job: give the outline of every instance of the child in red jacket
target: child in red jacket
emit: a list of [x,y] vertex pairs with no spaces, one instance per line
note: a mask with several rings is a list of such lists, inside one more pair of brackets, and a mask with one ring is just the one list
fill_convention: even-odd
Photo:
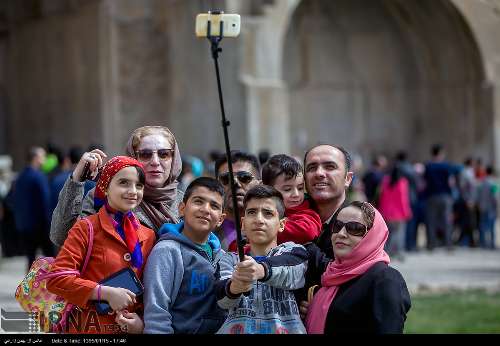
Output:
[[290,241],[299,244],[304,244],[313,240],[320,235],[322,225],[321,220],[318,214],[310,208],[309,201],[304,198],[304,181],[302,165],[295,158],[282,154],[271,156],[271,158],[262,166],[262,182],[275,188],[282,194],[286,208],[285,212],[286,220],[284,231],[278,234],[278,244]]

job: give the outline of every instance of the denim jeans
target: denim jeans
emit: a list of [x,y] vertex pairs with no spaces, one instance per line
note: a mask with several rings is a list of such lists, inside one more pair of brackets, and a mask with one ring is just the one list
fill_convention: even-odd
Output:
[[488,248],[493,249],[495,248],[495,228],[496,216],[494,212],[490,211],[486,211],[484,212],[480,212],[479,234],[479,238],[480,246],[484,248]]

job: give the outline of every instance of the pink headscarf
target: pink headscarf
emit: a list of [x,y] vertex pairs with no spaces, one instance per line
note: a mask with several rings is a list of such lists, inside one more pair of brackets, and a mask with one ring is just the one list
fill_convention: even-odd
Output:
[[389,263],[390,259],[388,255],[384,250],[384,246],[388,238],[389,232],[386,224],[380,213],[374,207],[375,213],[374,224],[362,240],[357,245],[347,257],[341,260],[337,258],[333,261],[329,263],[326,270],[323,274],[321,280],[322,287],[314,296],[306,318],[306,329],[309,334],[323,334],[327,317],[328,311],[333,300],[338,291],[340,285],[363,274],[375,264],[379,262]]

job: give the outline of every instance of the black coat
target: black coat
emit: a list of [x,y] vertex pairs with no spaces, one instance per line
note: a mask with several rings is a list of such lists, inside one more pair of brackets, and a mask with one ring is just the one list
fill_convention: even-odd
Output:
[[407,314],[411,306],[411,299],[405,282],[401,274],[395,269],[380,261],[362,275],[341,285],[328,311],[324,330],[325,334],[348,333],[402,333]]

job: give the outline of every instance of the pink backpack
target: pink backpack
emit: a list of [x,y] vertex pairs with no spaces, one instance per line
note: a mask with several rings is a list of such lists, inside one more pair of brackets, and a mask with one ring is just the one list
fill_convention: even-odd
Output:
[[92,223],[86,218],[84,218],[89,228],[89,244],[85,260],[82,268],[80,272],[76,270],[70,270],[54,272],[50,272],[51,267],[55,259],[51,257],[45,257],[37,259],[32,265],[28,273],[18,286],[15,295],[16,299],[20,304],[24,311],[32,314],[31,317],[34,321],[35,325],[32,332],[63,332],[66,326],[66,322],[69,315],[73,309],[78,307],[66,301],[61,297],[48,291],[46,284],[46,279],[67,275],[73,275],[80,276],[86,269],[92,250],[94,238],[94,232]]

